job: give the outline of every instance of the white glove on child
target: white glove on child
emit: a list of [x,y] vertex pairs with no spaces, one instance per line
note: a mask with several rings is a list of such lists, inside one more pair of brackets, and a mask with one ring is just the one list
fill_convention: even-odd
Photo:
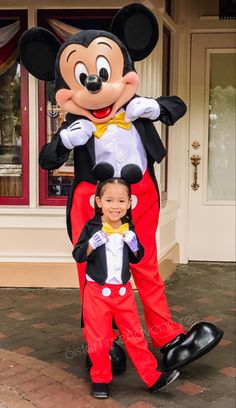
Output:
[[126,109],[125,120],[128,122],[133,121],[140,117],[144,118],[148,118],[152,120],[156,120],[159,117],[160,113],[160,107],[158,103],[155,99],[151,98],[140,97],[136,97],[127,105]]
[[65,147],[70,150],[77,146],[86,144],[89,139],[92,135],[92,134],[96,129],[95,125],[90,121],[88,120],[83,119],[79,119],[74,122],[69,126],[61,131],[60,134],[61,139]]
[[97,232],[93,234],[94,235],[90,238],[89,243],[92,247],[94,249],[98,248],[99,247],[107,242],[108,238],[104,231],[101,230]]
[[139,247],[138,242],[136,235],[133,231],[130,230],[126,232],[124,237],[123,238],[124,242],[128,245],[132,252],[134,252],[138,251]]

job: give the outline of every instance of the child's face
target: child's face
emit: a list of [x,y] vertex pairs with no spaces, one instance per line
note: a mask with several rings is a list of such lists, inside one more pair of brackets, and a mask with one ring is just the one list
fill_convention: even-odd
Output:
[[106,185],[103,190],[101,197],[96,196],[96,202],[99,208],[101,208],[103,213],[103,217],[104,221],[109,223],[114,222],[112,223],[119,221],[122,217],[126,215],[127,211],[130,207],[131,203],[126,186],[119,184],[111,184]]

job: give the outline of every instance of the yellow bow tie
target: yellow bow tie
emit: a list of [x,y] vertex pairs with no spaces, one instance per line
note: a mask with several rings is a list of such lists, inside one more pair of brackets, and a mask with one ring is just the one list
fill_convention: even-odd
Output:
[[111,227],[108,223],[104,223],[102,229],[106,234],[108,236],[115,233],[121,234],[123,236],[125,232],[129,230],[129,224],[127,223],[122,224],[119,228],[115,229]]
[[92,134],[99,139],[101,138],[105,131],[106,131],[109,124],[115,124],[115,125],[124,129],[129,130],[131,126],[131,122],[125,122],[125,112],[122,112],[118,114],[113,118],[107,122],[105,123],[97,124],[93,122],[96,127],[96,131]]

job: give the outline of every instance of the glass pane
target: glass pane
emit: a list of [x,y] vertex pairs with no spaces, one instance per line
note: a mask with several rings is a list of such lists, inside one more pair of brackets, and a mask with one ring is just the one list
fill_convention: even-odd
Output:
[[0,196],[17,197],[22,196],[22,187],[21,140],[21,129],[20,106],[20,65],[15,61],[8,70],[0,71],[0,153]]
[[[163,30],[163,48],[162,77],[162,96],[166,96],[170,95],[170,79],[171,59],[170,57],[171,53],[171,32],[164,25]],[[160,169],[161,177],[161,186],[162,200],[167,200],[167,183],[168,163],[166,157],[161,163]],[[168,126],[162,125],[162,142],[168,152],[168,146],[169,130]]]
[[208,168],[208,200],[235,200],[235,153],[236,119],[235,115],[236,107],[236,55],[232,53],[216,53],[210,55],[210,76],[209,109],[209,123]]
[[[74,177],[73,158],[73,151],[72,151],[68,160],[61,168],[54,170],[48,172],[48,197],[61,196],[67,196],[71,189],[71,185]],[[57,130],[61,125],[65,118],[65,114],[60,109],[55,100],[55,95],[54,82],[46,83],[47,105],[47,143],[49,142]]]

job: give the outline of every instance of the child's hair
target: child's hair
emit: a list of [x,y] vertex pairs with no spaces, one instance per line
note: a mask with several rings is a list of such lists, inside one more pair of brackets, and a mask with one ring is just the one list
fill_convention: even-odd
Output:
[[[95,194],[95,197],[97,197],[101,198],[103,194],[105,186],[108,184],[119,184],[125,186],[127,189],[129,200],[131,197],[131,188],[129,184],[123,179],[118,177],[115,177],[107,179],[104,181],[98,182]],[[132,222],[131,206],[127,211],[126,215],[121,219],[123,223],[128,222]],[[97,215],[102,215],[102,209],[98,207],[98,206],[95,199],[95,205],[94,207],[96,216]]]

